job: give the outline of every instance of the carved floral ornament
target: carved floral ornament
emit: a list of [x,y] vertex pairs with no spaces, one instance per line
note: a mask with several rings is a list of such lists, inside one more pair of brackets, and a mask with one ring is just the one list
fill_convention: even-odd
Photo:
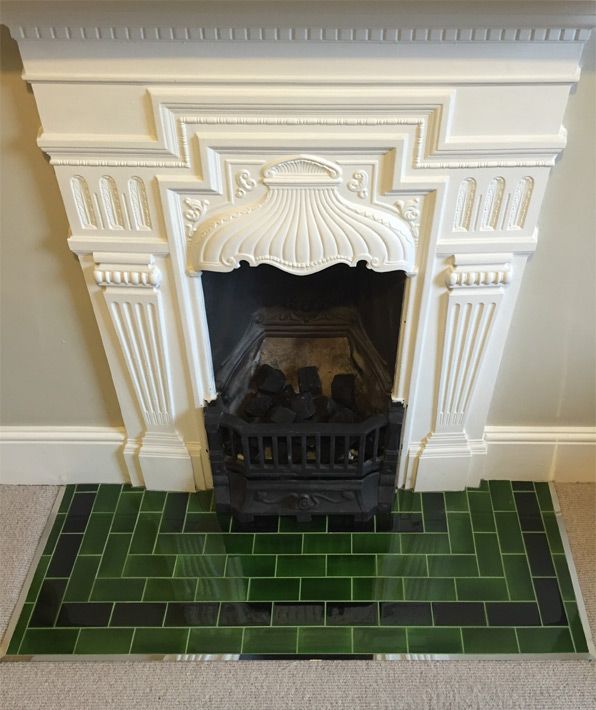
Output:
[[343,180],[341,166],[316,156],[296,155],[266,166],[262,170],[262,184],[268,189],[257,202],[220,212],[200,224],[190,240],[190,271],[231,271],[245,261],[250,265],[269,264],[294,274],[314,273],[334,264],[343,263],[353,266],[362,260],[374,271],[402,270],[411,274],[415,266],[415,243],[411,223],[394,212],[353,202],[344,198],[337,190]]

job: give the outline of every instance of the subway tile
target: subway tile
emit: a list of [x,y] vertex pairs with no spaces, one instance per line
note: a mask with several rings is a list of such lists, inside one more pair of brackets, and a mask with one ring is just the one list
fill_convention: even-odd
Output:
[[111,531],[116,532],[126,533],[134,531],[143,495],[142,491],[131,491],[125,492],[123,491],[120,496],[113,520]]
[[460,600],[495,601],[509,599],[507,586],[504,578],[468,578],[456,579],[457,597]]
[[401,550],[403,554],[435,554],[450,553],[449,535],[442,533],[407,534],[401,534]]
[[82,541],[83,535],[79,533],[74,533],[66,534],[62,533],[58,539],[53,554],[46,573],[47,577],[68,577],[72,571]]
[[328,534],[304,534],[303,552],[309,554],[334,553],[338,554],[351,552],[351,534],[330,533]]
[[[226,563],[226,556],[222,555],[178,555],[177,558],[164,558],[169,559],[176,560],[174,572],[175,577],[223,577]],[[167,576],[167,574],[157,575],[157,574],[149,576]]]
[[48,556],[42,556],[35,571],[27,594],[26,601],[33,603],[36,601],[40,588],[45,577],[45,574],[51,558]]
[[352,652],[352,646],[351,629],[347,628],[333,628],[307,627],[298,629],[298,652],[312,654],[348,654]]
[[152,578],[147,580],[145,591],[143,597],[143,601],[173,601],[177,602],[186,601],[194,601],[198,579],[193,578]]
[[462,632],[464,652],[468,654],[514,654],[518,652],[518,647],[516,634],[514,628],[463,628]]
[[586,653],[588,650],[586,639],[577,604],[574,600],[574,602],[565,602],[565,609],[574,643],[576,652],[581,653]]
[[498,537],[502,553],[525,553],[524,545],[520,526],[517,513],[515,512],[495,512],[495,517]]
[[112,513],[91,513],[82,542],[80,550],[80,554],[102,554],[106,543],[112,522]]
[[533,481],[512,481],[511,483],[513,491],[533,491],[535,490]]
[[380,624],[387,626],[432,626],[432,613],[430,603],[422,602],[382,602],[380,605]]
[[324,576],[326,571],[326,557],[323,555],[279,555],[277,559],[276,577],[303,577]]
[[538,606],[532,602],[487,602],[486,606],[488,621],[490,626],[540,626],[541,622],[538,610]]
[[534,492],[516,491],[514,495],[516,505],[520,521],[520,525],[522,530],[527,532],[532,531],[539,532],[544,529],[543,523],[538,501]]
[[552,576],[555,574],[550,551],[547,539],[544,533],[527,532],[523,534],[528,558],[532,575],[537,576]]
[[275,573],[276,557],[273,555],[260,555],[256,556],[250,555],[231,555],[227,557],[227,563],[225,573],[225,577],[273,577]]
[[154,547],[160,523],[161,513],[146,513],[140,512],[131,542],[130,553],[141,554],[149,554],[153,552]]
[[112,603],[102,602],[66,602],[62,604],[56,623],[56,627],[107,627],[112,611]]
[[254,549],[254,554],[300,554],[302,551],[302,535],[284,534],[259,534],[255,536]]
[[251,554],[253,550],[254,538],[254,534],[232,533],[222,533],[220,534],[212,534],[206,535],[206,541],[204,550],[205,554]]
[[554,578],[534,578],[534,584],[539,608],[543,626],[566,625],[567,621],[565,611],[559,590],[558,579]]
[[29,628],[25,633],[22,641],[19,653],[23,655],[52,654],[73,654],[79,631],[78,629],[63,629],[49,628],[45,629]]
[[278,516],[259,516],[250,522],[244,522],[240,521],[235,518],[231,519],[231,527],[229,531],[234,533],[237,532],[273,533],[278,532],[279,520]]
[[424,528],[425,532],[447,532],[447,521],[445,511],[445,503],[443,493],[439,492],[422,493],[422,501],[424,521]]
[[389,601],[398,600],[402,600],[404,596],[403,587],[403,580],[398,577],[359,577],[353,579],[353,600],[385,600]]
[[364,532],[368,531],[373,532],[375,529],[375,522],[374,517],[364,521],[356,520],[353,515],[327,515],[327,530],[330,532]]
[[158,627],[162,625],[166,609],[166,603],[146,602],[141,602],[137,603],[129,602],[119,602],[114,604],[114,609],[110,621],[110,626],[137,627]]
[[214,626],[217,624],[219,609],[219,603],[195,602],[168,602],[164,625],[165,627],[208,626]]
[[475,533],[475,543],[480,576],[503,576],[504,573],[497,534],[492,533]]
[[548,627],[546,628],[518,628],[516,631],[519,643],[519,648],[521,653],[571,653],[575,650],[569,629],[564,627]]
[[67,485],[64,490],[62,499],[60,503],[59,509],[58,513],[68,513],[69,507],[75,492],[76,486],[72,485]]
[[194,628],[190,630],[187,652],[195,654],[239,654],[242,649],[243,628]]
[[325,603],[289,602],[279,602],[274,604],[273,609],[273,617],[272,621],[273,625],[286,626],[303,626],[316,625],[320,626],[324,625],[325,615]]
[[376,574],[376,557],[373,555],[361,555],[354,554],[350,555],[327,555],[327,576],[332,577],[345,577],[368,576]]
[[444,494],[445,504],[446,510],[452,512],[468,512],[468,503],[466,491],[446,491]]
[[379,613],[378,604],[373,602],[328,602],[326,606],[326,624],[329,626],[336,626],[340,625],[347,626],[377,625],[379,620]]
[[179,554],[183,555],[202,554],[205,545],[206,535],[193,533],[160,533],[156,538],[154,554]]
[[25,603],[17,621],[17,623],[14,629],[6,652],[9,656],[18,654],[19,648],[24,634],[27,628],[33,608],[33,603]]
[[[156,555],[131,555],[128,556],[123,569],[123,575],[129,577],[171,577],[174,570],[176,560],[176,556]],[[178,557],[179,560],[188,558]]]
[[112,484],[101,484],[95,496],[93,509],[93,513],[114,513],[117,506],[121,491],[121,486]]
[[399,534],[378,532],[376,533],[354,533],[352,537],[352,549],[354,553],[400,553],[401,549],[401,537]]
[[189,629],[169,628],[136,628],[131,649],[131,653],[145,654],[184,654],[186,650],[189,633]]
[[187,493],[168,492],[164,506],[160,530],[161,533],[170,532],[182,532],[184,527],[184,522],[186,514],[186,509],[189,497]]
[[220,601],[246,601],[248,593],[249,580],[244,578],[200,578],[197,582],[197,587],[195,596],[196,600],[201,600],[208,601],[213,600]]
[[383,554],[377,556],[377,571],[380,576],[413,577],[422,577],[428,575],[427,558],[425,555],[395,555]]
[[394,627],[379,628],[373,627],[361,627],[353,629],[353,647],[354,653],[394,654],[407,653],[407,644],[406,629]]
[[219,619],[219,626],[269,626],[271,621],[272,607],[272,603],[222,603]]
[[549,483],[545,482],[534,482],[534,486],[536,494],[541,511],[552,511],[554,510],[552,498],[550,490]]
[[108,654],[128,654],[131,645],[134,629],[118,628],[82,628],[76,644],[75,653],[83,655]]
[[462,653],[462,647],[460,633],[460,629],[442,628],[407,628],[408,653],[428,653],[445,654]]
[[214,512],[210,513],[192,513],[188,512],[186,516],[184,527],[184,533],[191,533],[199,532],[210,533],[225,533],[229,530],[230,522],[230,517],[227,515],[221,515]]
[[324,601],[347,600],[351,599],[351,579],[347,578],[303,578],[301,584],[301,600],[310,601]]
[[121,577],[132,535],[128,534],[117,533],[109,535],[98,572],[98,577]]
[[505,554],[503,558],[504,569],[511,600],[535,600],[534,588],[532,582],[528,565],[525,555],[513,554]]
[[289,627],[287,628],[247,628],[244,633],[244,638],[242,648],[243,653],[260,654],[264,653],[269,654],[274,654],[295,653],[297,646],[297,629]]
[[416,513],[394,513],[384,516],[377,516],[376,525],[376,529],[377,533],[382,532],[393,532],[397,533],[401,532],[406,533],[412,532],[421,533],[424,531],[424,525],[422,513],[414,512]]
[[504,511],[515,512],[516,510],[511,483],[509,480],[491,480],[489,483],[489,487],[493,510],[496,511]]
[[460,554],[474,554],[475,550],[474,539],[472,531],[471,519],[468,513],[447,512],[449,535],[451,546],[450,552]]
[[43,552],[43,556],[51,556],[54,551],[58,538],[61,532],[64,521],[67,515],[58,513],[47,540]]
[[396,496],[397,509],[401,512],[413,512],[422,511],[422,503],[421,494],[408,489],[398,489]]
[[102,557],[98,555],[90,556],[78,556],[73,568],[64,597],[64,601],[86,601],[89,599],[98,568]]
[[294,578],[261,578],[251,579],[249,590],[249,599],[256,601],[299,600],[300,583],[300,579]]
[[565,601],[571,601],[576,600],[571,577],[566,559],[564,555],[555,554],[552,558],[554,562],[562,596]]
[[72,498],[70,505],[69,510],[63,525],[62,531],[66,533],[75,533],[84,532],[92,509],[95,497],[95,493],[75,493]]
[[475,532],[495,532],[495,525],[492,504],[490,493],[486,492],[468,491],[468,498],[472,523],[473,528]]
[[149,512],[162,513],[167,494],[163,491],[153,491],[145,490],[144,493],[141,505],[141,512]]
[[62,600],[67,584],[67,579],[45,579],[41,585],[39,593],[29,623],[30,627],[50,627],[54,625]]
[[141,601],[145,587],[145,580],[140,578],[118,578],[114,579],[106,578],[96,579],[90,597],[90,601]]
[[545,529],[551,552],[552,553],[564,553],[564,549],[556,516],[554,512],[545,511],[542,514]]
[[458,601],[456,602],[433,602],[432,607],[434,623],[435,626],[454,626],[458,627],[471,626],[484,626],[486,623],[484,604],[480,602],[474,602]]
[[288,533],[294,533],[305,532],[309,533],[324,532],[327,530],[327,516],[315,516],[309,521],[298,521],[295,517],[285,516],[280,516],[279,521],[279,532]]
[[433,555],[428,557],[428,575],[431,577],[471,577],[478,576],[478,567],[475,555]]
[[188,499],[188,504],[187,509],[188,513],[193,513],[197,512],[204,513],[209,513],[212,509],[212,491],[200,491],[189,494]]
[[456,599],[454,579],[432,578],[404,578],[404,598],[408,600],[423,600],[427,601],[438,600],[447,600]]

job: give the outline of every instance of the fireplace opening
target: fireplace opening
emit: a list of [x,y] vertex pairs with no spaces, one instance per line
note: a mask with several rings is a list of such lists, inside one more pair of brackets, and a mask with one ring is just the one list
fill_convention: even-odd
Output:
[[375,273],[361,263],[354,267],[338,264],[312,275],[294,276],[271,266],[248,267],[245,263],[231,273],[203,272],[202,279],[218,397],[206,410],[206,422],[218,509],[248,520],[256,515],[291,514],[307,519],[311,514],[348,513],[362,518],[391,509],[403,408],[390,400],[400,325],[405,274],[399,271]]

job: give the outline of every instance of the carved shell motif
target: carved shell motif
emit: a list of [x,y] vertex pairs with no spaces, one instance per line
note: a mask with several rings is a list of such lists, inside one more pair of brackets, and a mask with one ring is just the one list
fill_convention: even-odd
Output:
[[190,248],[190,269],[196,271],[230,271],[245,261],[252,266],[269,264],[294,274],[314,273],[334,264],[343,263],[353,266],[364,260],[375,271],[401,270],[412,273],[415,261],[415,244],[410,225],[395,213],[346,200],[337,190],[341,180],[341,167],[317,156],[297,155],[267,166],[262,170],[262,182],[267,188],[265,195],[255,203],[221,212],[200,224],[192,236]]

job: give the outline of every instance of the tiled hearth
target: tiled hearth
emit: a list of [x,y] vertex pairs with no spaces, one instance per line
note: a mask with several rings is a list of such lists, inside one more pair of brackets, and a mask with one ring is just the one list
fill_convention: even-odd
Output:
[[588,651],[551,494],[547,484],[493,481],[463,492],[427,493],[399,492],[391,516],[355,526],[333,515],[301,524],[290,518],[263,518],[250,530],[213,511],[211,493],[160,493],[116,485],[68,485],[34,576],[8,649],[8,656],[127,654],[246,658],[283,657],[379,657],[404,654],[584,654]]

